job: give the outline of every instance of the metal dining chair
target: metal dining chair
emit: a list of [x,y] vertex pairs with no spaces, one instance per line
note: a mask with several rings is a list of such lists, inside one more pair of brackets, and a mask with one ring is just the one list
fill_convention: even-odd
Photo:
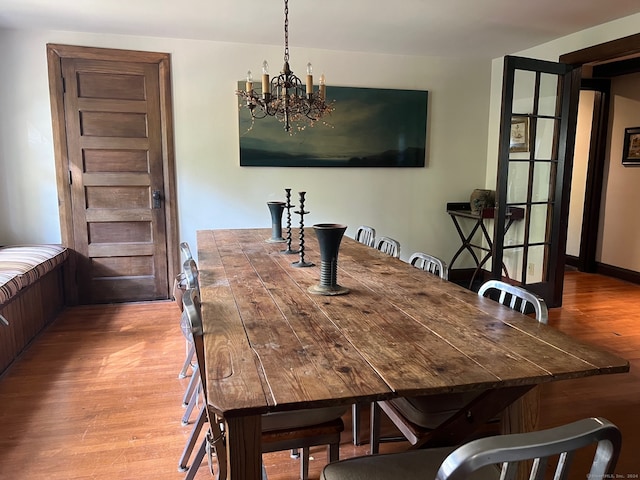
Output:
[[[411,444],[415,444],[426,434],[437,427],[471,402],[483,392],[471,391],[469,392],[451,393],[412,397],[400,397],[389,400],[372,403],[370,437],[371,453],[376,454],[379,450],[379,443],[387,441],[408,440]],[[490,280],[480,287],[478,295],[482,297],[487,296],[495,292],[499,294],[497,299],[501,304],[524,313],[532,308],[538,322],[547,324],[548,318],[548,310],[544,300],[524,289],[496,280]],[[381,409],[403,433],[403,437],[380,437],[380,413]]]
[[355,240],[361,243],[371,247],[375,247],[375,229],[369,226],[363,225],[358,227],[356,231]]
[[[619,429],[612,423],[602,417],[585,419],[555,428],[532,432],[488,437],[472,441],[455,449],[443,448],[416,450],[400,453],[353,458],[326,465],[321,475],[320,480],[380,480],[384,479],[421,480],[427,479],[446,480],[464,480],[489,479],[514,480],[520,465],[527,465],[531,472],[527,479],[544,479],[547,466],[556,472],[552,478],[568,478],[572,459],[576,451],[584,451],[585,456],[591,452],[593,458],[587,478],[594,479],[612,478],[620,452],[622,439]],[[530,466],[524,462],[533,460]],[[595,455],[592,449],[596,444]]]
[[[174,278],[173,293],[174,299],[181,312],[183,307],[182,298],[184,292],[187,288],[187,282],[184,269]],[[194,365],[194,356],[195,354],[192,343],[187,342],[186,347],[186,356],[181,369],[177,378],[185,378],[187,375],[188,369]],[[188,242],[180,242],[180,248],[184,263],[194,259],[190,248]]]
[[376,241],[376,248],[380,251],[396,258],[400,258],[400,243],[394,239],[389,237],[381,236]]
[[[300,458],[300,479],[308,480],[309,458],[309,450],[310,446],[328,445],[328,462],[337,461],[339,457],[340,433],[345,429],[341,417],[348,409],[342,406],[271,413],[262,415],[262,453],[294,449],[301,449],[303,453]],[[187,474],[185,478],[189,480],[193,479],[206,454],[209,453],[209,466],[213,465],[214,456],[218,467],[215,478],[226,478],[226,458],[223,419],[209,413],[206,398],[206,376],[201,372],[205,372],[204,337],[199,293],[197,289],[188,289],[184,296],[184,311],[185,323],[192,335],[199,366],[204,402],[201,415],[203,419],[202,426],[208,421],[209,429],[196,454],[190,467],[186,467],[189,456],[182,455],[180,469],[186,468]],[[194,448],[188,444],[185,450],[190,447],[189,454]],[[198,435],[194,435],[192,442],[197,441]]]
[[421,252],[416,252],[409,257],[409,262],[411,265],[433,274],[438,275],[444,280],[448,280],[448,269],[446,263],[437,257]]
[[[185,337],[188,348],[187,358],[192,369],[192,375],[183,397],[183,407],[186,407],[181,423],[184,426],[188,425],[192,413],[199,402],[201,386],[198,363],[195,359],[195,347],[192,336],[185,322],[184,316],[181,316],[181,329]],[[183,269],[185,291],[189,289],[195,289],[199,291],[199,272],[195,261],[191,258],[184,262]],[[183,294],[181,296],[183,302]]]
[[544,300],[531,292],[521,287],[515,286],[499,280],[489,280],[482,285],[478,291],[478,295],[486,297],[497,291],[498,295],[498,302],[522,313],[530,313],[529,310],[535,312],[536,319],[541,323],[548,324],[548,309]]

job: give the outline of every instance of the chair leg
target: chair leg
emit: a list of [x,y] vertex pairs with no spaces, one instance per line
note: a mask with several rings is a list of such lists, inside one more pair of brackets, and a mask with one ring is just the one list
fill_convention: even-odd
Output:
[[201,444],[196,455],[192,464],[188,469],[187,473],[184,480],[193,480],[197,473],[206,453],[207,440],[205,438]]
[[[209,425],[210,428],[206,438],[208,459],[210,473],[214,476],[214,480],[227,480],[227,461],[226,447],[224,439],[222,425],[214,416],[213,423]],[[213,466],[214,456],[217,464],[217,471],[214,472]]]
[[183,415],[181,422],[183,426],[188,425],[191,414],[193,410],[198,403],[200,392],[200,386],[198,385],[193,394],[188,404],[185,412]]
[[328,453],[328,463],[330,463],[335,462],[339,460],[339,447],[340,447],[339,443],[340,442],[336,443],[329,444]]
[[357,446],[360,445],[360,404],[354,403],[352,406],[352,428],[353,444]]
[[300,476],[301,480],[308,480],[309,474],[309,467],[310,447],[302,447],[302,454],[300,458]]
[[192,343],[187,341],[187,348],[188,348],[185,360],[182,368],[177,378],[185,378],[187,375],[188,368],[193,366],[192,361],[195,354],[195,349]]
[[378,402],[372,402],[371,407],[370,432],[370,451],[371,455],[379,453],[380,431],[380,422],[381,410],[377,403]]
[[192,430],[179,461],[178,471],[185,472],[190,468],[187,465],[200,433],[202,430],[207,420],[207,416],[205,410],[206,406],[204,404],[201,409],[197,420]]
[[187,388],[183,397],[183,401],[182,404],[185,408],[189,403],[194,391],[200,383],[200,377],[197,371],[198,367],[195,365],[193,370],[192,375]]

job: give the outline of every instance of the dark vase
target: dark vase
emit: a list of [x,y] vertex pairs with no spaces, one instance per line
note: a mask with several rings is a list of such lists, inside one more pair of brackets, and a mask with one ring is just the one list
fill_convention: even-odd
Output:
[[327,224],[317,224],[313,226],[319,243],[321,260],[320,269],[320,283],[316,285],[309,287],[308,291],[313,294],[326,295],[340,295],[348,293],[349,289],[338,285],[337,280],[337,262],[339,247],[344,233],[347,227],[346,225],[326,223]]
[[270,201],[272,202],[267,202],[267,204],[271,214],[272,227],[272,231],[271,238],[266,241],[268,242],[280,243],[286,241],[282,236],[282,224],[281,226],[283,212],[285,207],[285,202],[277,201]]

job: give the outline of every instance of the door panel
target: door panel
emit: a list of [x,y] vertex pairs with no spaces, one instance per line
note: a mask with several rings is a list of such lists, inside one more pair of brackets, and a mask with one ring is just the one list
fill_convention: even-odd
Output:
[[168,298],[168,273],[164,201],[154,206],[153,193],[157,192],[161,199],[165,197],[161,129],[158,64],[63,58],[61,65],[65,86],[64,101],[66,137],[71,178],[71,200],[74,248],[80,255],[78,262],[79,295],[82,303],[95,303],[160,299]]
[[[579,82],[579,71],[567,65],[517,57],[505,57],[497,190],[497,204],[498,212],[495,224],[492,276],[499,279],[502,274],[504,264],[511,280],[541,295],[550,306],[561,306],[569,195],[565,193],[570,185]],[[505,234],[505,227],[512,209],[521,209],[524,215],[522,220],[515,221]]]

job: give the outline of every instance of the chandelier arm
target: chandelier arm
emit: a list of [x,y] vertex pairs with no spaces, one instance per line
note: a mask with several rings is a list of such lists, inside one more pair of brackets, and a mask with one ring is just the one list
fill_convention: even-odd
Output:
[[261,119],[265,118],[268,114],[261,103],[259,101],[258,106],[261,107],[257,109],[255,105],[251,107],[250,106],[250,110],[252,118],[257,119]]

